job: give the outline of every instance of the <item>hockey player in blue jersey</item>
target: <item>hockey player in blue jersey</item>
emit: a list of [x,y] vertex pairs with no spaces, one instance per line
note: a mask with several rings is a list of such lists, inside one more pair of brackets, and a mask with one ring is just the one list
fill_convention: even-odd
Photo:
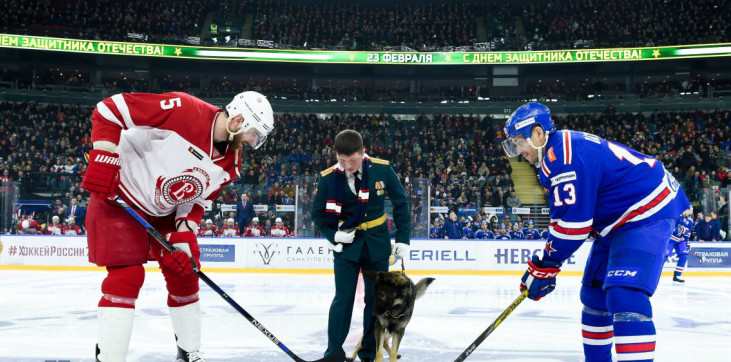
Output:
[[684,270],[687,263],[688,255],[690,248],[689,246],[691,231],[693,224],[691,217],[692,213],[690,209],[684,212],[682,216],[678,219],[673,233],[668,243],[667,250],[667,255],[671,256],[674,250],[678,257],[678,259],[674,273],[673,282],[684,283],[684,280],[680,278]]
[[541,238],[540,234],[539,234],[538,230],[534,229],[533,226],[533,220],[529,220],[524,224],[528,225],[526,227],[522,229],[522,232],[525,240],[537,240]]
[[483,220],[480,226],[480,229],[476,232],[475,237],[475,239],[494,239],[495,235],[488,229],[488,224],[486,220]]
[[661,162],[624,146],[587,133],[566,130],[557,131],[551,118],[549,109],[540,103],[527,103],[517,109],[506,122],[503,148],[509,157],[522,156],[539,169],[540,184],[547,190],[550,209],[550,230],[542,258],[534,256],[521,280],[521,290],[528,290],[530,299],[538,300],[553,291],[562,263],[580,247],[593,231],[598,234],[585,267],[580,296],[584,307],[582,313],[582,331],[586,361],[612,361],[611,350],[614,342],[618,361],[652,361],[655,348],[655,329],[650,298],[656,290],[664,263],[666,246],[675,225],[677,216],[690,207],[687,198],[672,175],[665,170]]
[[441,224],[441,218],[435,218],[434,221],[433,225],[430,229],[430,234],[429,238],[436,239],[442,239],[443,237],[443,230]]
[[546,240],[548,239],[549,232],[548,229],[543,229],[545,230],[541,232],[541,239]]
[[522,232],[519,228],[519,224],[516,222],[513,226],[511,231],[509,233],[510,239],[515,240],[523,240],[524,236]]
[[507,231],[507,226],[504,224],[500,224],[498,233],[495,235],[495,239],[498,240],[509,240],[511,239]]
[[465,219],[464,222],[464,226],[462,230],[462,238],[465,239],[474,239],[475,235],[471,225],[471,221],[469,219]]

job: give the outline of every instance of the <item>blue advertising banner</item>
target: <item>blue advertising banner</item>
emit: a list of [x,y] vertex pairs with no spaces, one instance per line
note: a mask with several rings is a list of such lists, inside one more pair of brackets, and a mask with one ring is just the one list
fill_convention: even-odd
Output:
[[202,262],[235,262],[235,245],[212,245],[200,245],[201,254],[201,258],[200,258]]

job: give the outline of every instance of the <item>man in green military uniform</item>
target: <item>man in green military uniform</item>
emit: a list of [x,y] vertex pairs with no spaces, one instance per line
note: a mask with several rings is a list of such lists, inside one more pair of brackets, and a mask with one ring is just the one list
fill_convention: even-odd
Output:
[[[392,202],[394,222],[396,228],[394,252],[399,257],[406,257],[410,241],[410,212],[406,192],[388,161],[370,157],[364,152],[363,139],[357,131],[344,130],[335,137],[334,146],[338,163],[322,172],[312,209],[312,218],[318,230],[333,246],[334,254],[335,296],[330,308],[328,326],[328,346],[325,356],[341,351],[349,330],[359,271],[388,271],[391,248],[388,226],[384,209],[384,201],[387,193]],[[364,277],[365,303],[362,347],[358,354],[361,361],[371,361],[375,358],[376,344],[373,327],[375,318],[372,314],[374,299],[373,280]]]

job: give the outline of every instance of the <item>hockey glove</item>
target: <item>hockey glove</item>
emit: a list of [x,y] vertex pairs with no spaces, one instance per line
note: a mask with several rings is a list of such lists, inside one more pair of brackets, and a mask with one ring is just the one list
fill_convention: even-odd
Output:
[[195,233],[191,231],[187,231],[185,232],[174,232],[167,235],[168,240],[176,250],[172,253],[164,252],[162,260],[165,266],[182,276],[188,276],[193,270],[193,266],[192,261],[198,261],[200,257],[200,252]]
[[110,198],[115,196],[115,190],[119,182],[120,177],[119,175],[120,165],[119,154],[113,153],[103,150],[91,150],[89,154],[88,165],[85,176],[82,181],[81,187],[93,194],[106,198]]
[[536,254],[534,255],[531,261],[528,261],[528,268],[527,270],[521,279],[520,292],[524,291],[526,288],[529,291],[528,298],[537,301],[551,292],[555,289],[557,275],[560,271],[560,263],[552,261],[541,261]]

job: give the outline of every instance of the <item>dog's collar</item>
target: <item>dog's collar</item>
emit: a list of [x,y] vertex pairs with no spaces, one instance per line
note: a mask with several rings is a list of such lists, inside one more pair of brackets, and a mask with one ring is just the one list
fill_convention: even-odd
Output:
[[397,319],[402,317],[407,313],[405,312],[397,316],[392,315],[390,311],[387,311],[385,314],[385,316],[389,316],[394,318],[398,318]]

